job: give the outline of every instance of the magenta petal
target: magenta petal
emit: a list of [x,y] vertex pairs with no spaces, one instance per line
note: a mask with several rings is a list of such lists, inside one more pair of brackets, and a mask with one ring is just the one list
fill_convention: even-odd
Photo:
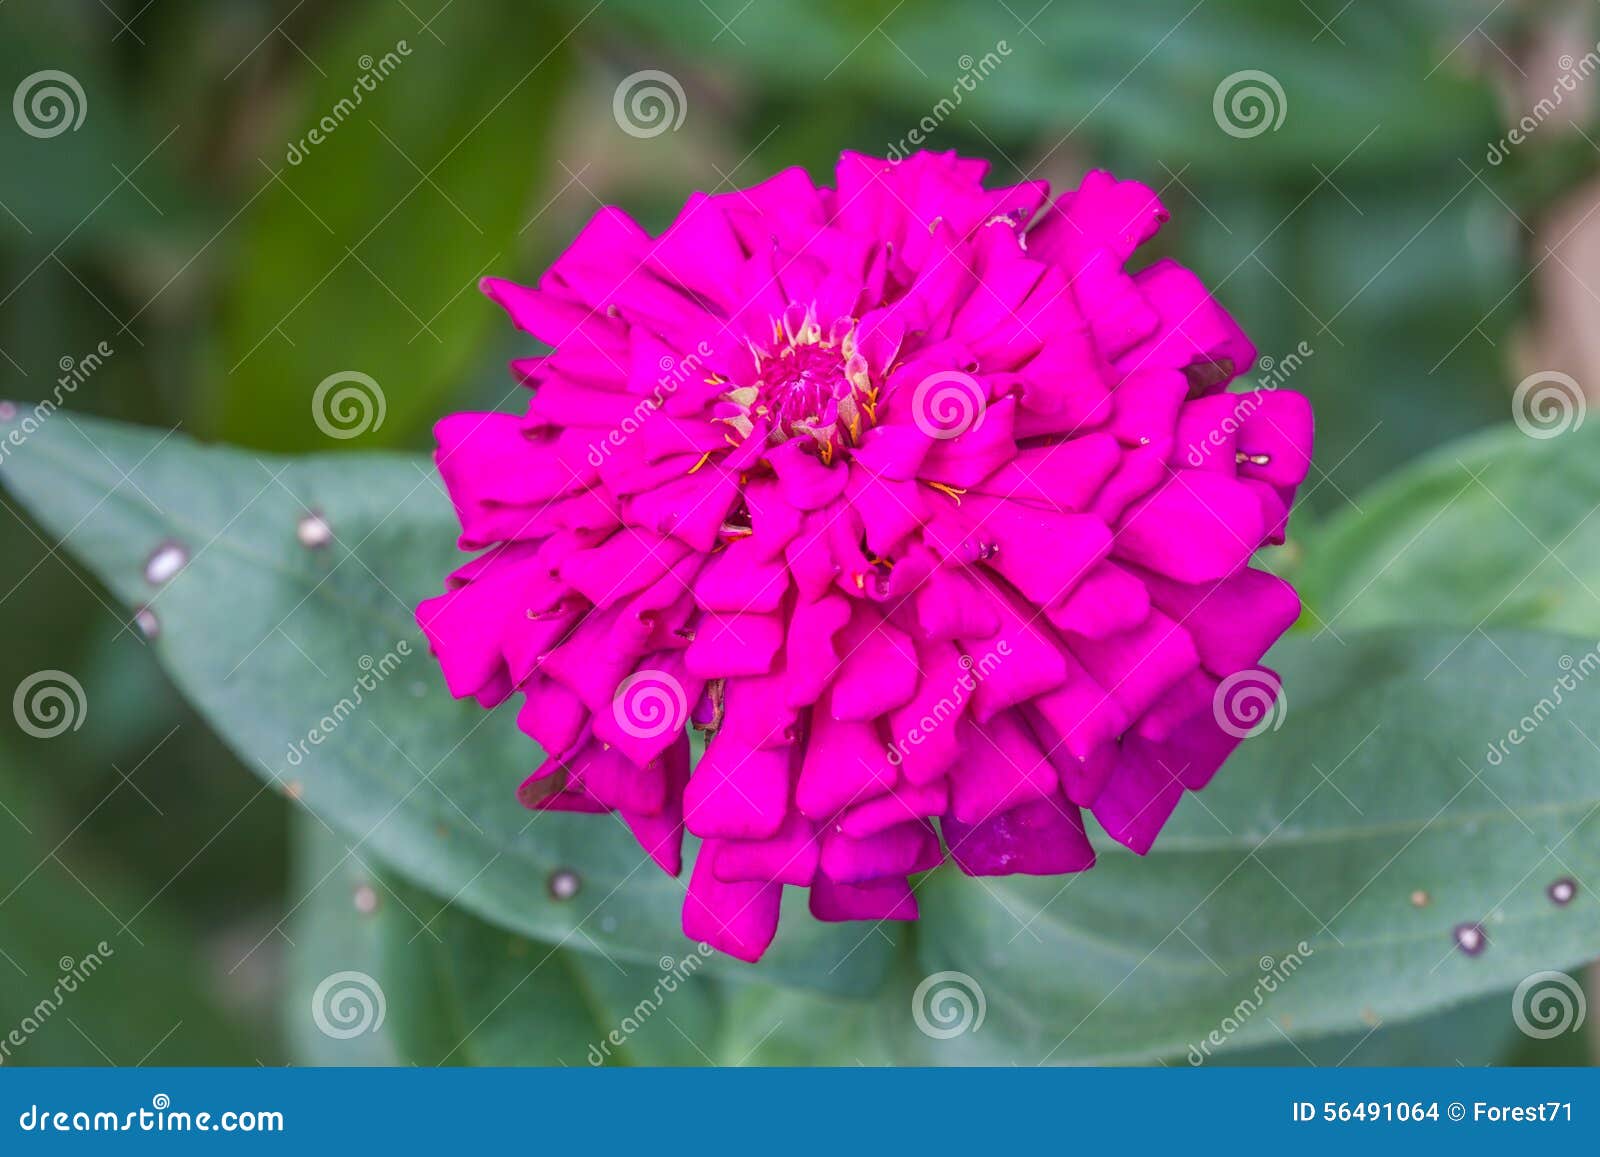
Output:
[[810,909],[816,919],[827,921],[866,920],[914,920],[918,918],[917,902],[907,879],[880,879],[861,884],[848,884],[835,881],[820,872],[813,881],[810,893]]
[[792,707],[808,706],[817,700],[834,677],[838,665],[839,653],[833,638],[849,620],[852,614],[850,601],[839,595],[830,593],[815,601],[799,603],[793,611],[787,636],[786,701]]
[[773,883],[727,882],[717,878],[712,868],[719,846],[715,840],[703,844],[694,866],[684,904],[682,925],[684,933],[691,940],[704,942],[739,959],[754,963],[766,951],[776,933],[781,907],[782,885]]
[[910,638],[875,612],[857,612],[839,639],[839,650],[844,657],[836,680],[831,709],[837,718],[853,720],[873,719],[903,705],[915,694],[919,678],[915,648]]
[[1125,743],[1117,758],[1114,772],[1090,809],[1109,836],[1141,855],[1148,852],[1156,837],[1185,790],[1180,774],[1184,765],[1164,757],[1167,753],[1159,746],[1134,738]]
[[861,838],[854,838],[833,830],[826,831],[822,844],[821,871],[840,883],[861,883],[887,876],[904,876],[910,873],[931,870],[942,862],[943,855],[938,836],[926,819],[902,823]]
[[527,683],[525,701],[518,714],[518,726],[548,751],[564,751],[573,746],[590,718],[589,711],[575,693],[563,685],[547,679],[537,679]]
[[889,793],[847,811],[840,819],[838,829],[843,835],[858,839],[863,839],[898,824],[941,815],[948,808],[949,792],[945,782],[942,780],[924,785],[901,785]]
[[760,839],[773,835],[783,825],[788,803],[790,750],[743,747],[734,737],[720,733],[710,744],[690,778],[684,797],[685,822],[690,831],[703,838]]
[[1294,487],[1304,480],[1310,468],[1314,437],[1314,421],[1309,401],[1302,395],[1287,391],[1259,391],[1247,397],[1258,403],[1244,415],[1238,437],[1239,453],[1245,457],[1239,463],[1239,473],[1281,487]]
[[619,813],[641,847],[660,868],[676,878],[682,871],[682,841],[684,829],[681,802],[684,788],[689,776],[689,747],[687,735],[683,735],[661,756],[668,787],[665,806],[657,813],[636,813],[624,810]]
[[802,814],[816,820],[824,820],[845,807],[867,801],[888,790],[895,783],[895,771],[890,762],[887,746],[870,723],[837,720],[831,710],[819,705],[812,713],[812,728],[796,790],[796,804]]
[[1021,804],[1047,796],[1056,790],[1059,777],[1032,734],[1011,712],[996,716],[985,729],[962,724],[964,754],[950,770],[951,797],[949,814],[964,823],[977,824]]
[[993,876],[1016,874],[1043,875],[1067,874],[1093,867],[1096,857],[1088,840],[1078,808],[1057,794],[1023,804],[972,826],[949,816],[940,824],[952,858],[966,875]]
[[1179,471],[1167,484],[1131,509],[1116,530],[1114,553],[1182,582],[1201,582],[1217,579],[1244,565],[1266,535],[1258,503],[1246,487],[1213,471]]
[[820,858],[820,838],[811,822],[791,811],[777,832],[764,840],[720,840],[714,869],[719,879],[731,882],[773,882],[804,886],[810,884]]
[[750,613],[742,614],[708,613],[701,617],[693,640],[688,649],[686,658],[690,671],[706,679],[742,675],[758,675],[771,671],[775,657],[783,645],[784,625],[779,616]]

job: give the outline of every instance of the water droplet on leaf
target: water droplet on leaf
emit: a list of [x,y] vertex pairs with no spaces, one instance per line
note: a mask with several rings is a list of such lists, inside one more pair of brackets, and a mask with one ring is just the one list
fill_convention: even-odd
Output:
[[1464,923],[1456,926],[1452,934],[1456,945],[1465,955],[1474,956],[1481,954],[1488,944],[1487,934],[1480,923]]
[[144,567],[144,576],[149,583],[159,586],[165,584],[178,574],[190,560],[188,550],[182,544],[168,539],[156,547],[147,560]]
[[327,546],[332,541],[334,536],[330,525],[319,511],[312,510],[302,515],[297,522],[296,532],[299,542],[308,549],[320,549]]
[[550,873],[547,883],[547,889],[552,898],[559,901],[565,901],[574,898],[581,889],[581,879],[576,872],[565,868],[559,868]]
[[147,606],[141,606],[135,609],[133,622],[146,639],[155,639],[160,633],[160,621],[153,609]]

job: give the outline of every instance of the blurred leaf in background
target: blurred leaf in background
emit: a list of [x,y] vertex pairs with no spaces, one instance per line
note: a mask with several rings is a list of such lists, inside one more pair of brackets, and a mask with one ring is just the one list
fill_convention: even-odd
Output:
[[[998,180],[1043,177],[1066,189],[1096,165],[1151,184],[1174,212],[1160,247],[1197,269],[1259,343],[1257,375],[1309,394],[1318,407],[1319,457],[1281,567],[1303,566],[1313,638],[1426,624],[1478,635],[1434,677],[1464,704],[1540,682],[1579,639],[1542,641],[1522,628],[1594,636],[1587,514],[1600,504],[1584,432],[1549,443],[1506,432],[1455,440],[1511,418],[1512,386],[1529,371],[1562,371],[1592,390],[1592,220],[1599,92],[1589,80],[1522,144],[1491,152],[1600,38],[1589,3],[1168,1],[1147,4],[754,0],[554,2],[12,0],[0,6],[0,95],[51,72],[82,122],[45,136],[0,120],[0,394],[71,409],[0,470],[1,690],[48,669],[72,674],[89,703],[83,726],[51,740],[5,731],[0,828],[16,827],[0,890],[25,883],[0,910],[0,1013],[15,1020],[56,963],[105,939],[118,954],[64,1015],[7,1063],[188,1060],[349,1063],[579,1062],[692,946],[675,931],[680,884],[630,874],[625,833],[520,813],[508,791],[532,757],[510,724],[450,702],[419,653],[298,773],[286,754],[374,661],[415,636],[408,610],[449,565],[450,515],[420,452],[439,413],[519,405],[505,360],[532,353],[474,289],[486,272],[531,280],[601,203],[618,203],[655,229],[696,189],[737,189],[792,163],[824,176],[843,147],[883,154],[932,116],[926,146],[988,157]],[[1212,868],[1180,844],[1071,890],[933,878],[924,928],[867,937],[790,919],[759,981],[723,961],[709,966],[608,1061],[837,1063],[1000,1059],[1007,1039],[1067,1058],[1184,1062],[1180,1046],[1298,914],[1256,866],[1227,886],[1250,919],[1188,923],[1111,1001],[1121,1027],[1083,1016],[1156,937]],[[1479,828],[1454,847],[1416,844],[1434,907],[1371,894],[1327,928],[1382,939],[1385,968],[1308,986],[1217,1058],[1329,1063],[1577,1062],[1582,1044],[1507,1034],[1509,991],[1537,945],[1573,963],[1597,950],[1532,877],[1502,911],[1519,932],[1474,961],[1450,954],[1449,926],[1499,909],[1478,869]],[[1369,866],[1374,835],[1320,780],[1285,798],[1296,728],[1323,728],[1320,699],[1376,703],[1388,633],[1323,669],[1289,646],[1306,697],[1283,736],[1251,745],[1201,803],[1243,833],[1318,786],[1319,798],[1286,826],[1326,822],[1314,854],[1261,866],[1340,879]],[[1390,741],[1328,775],[1380,823],[1417,822],[1429,792],[1469,788],[1488,825],[1506,818],[1454,764],[1419,775],[1445,752]],[[949,1043],[918,1032],[910,996],[932,969],[989,975],[988,1028]],[[318,985],[346,970],[373,976],[389,998],[382,1032],[333,1038],[311,1016]],[[612,118],[618,85],[646,69],[669,71],[685,93],[681,128],[640,140]],[[1592,758],[1565,727],[1534,804],[1581,808]],[[374,382],[358,434],[313,420],[317,387],[348,373]],[[1273,128],[1229,133],[1216,104],[1252,73]],[[141,572],[166,537],[185,542],[193,563],[163,592]],[[321,551],[300,544],[296,524],[315,510],[336,537]],[[149,993],[131,1013],[111,1004],[113,967]],[[577,896],[552,895],[551,874],[582,865]],[[1440,981],[1401,982],[1437,946]],[[1196,839],[1216,820],[1193,800],[1182,819]],[[255,450],[341,454],[291,466]],[[206,455],[190,438],[222,438],[249,450]],[[95,426],[85,412],[142,424],[150,433]],[[1152,911],[1120,912],[1136,886]],[[1475,675],[1444,678],[1469,651]],[[153,639],[133,618],[153,603]]]
[[534,185],[546,166],[555,103],[564,72],[556,20],[514,0],[448,7],[423,24],[401,4],[353,8],[354,19],[330,29],[319,53],[330,71],[311,82],[283,152],[263,159],[262,188],[240,224],[240,262],[251,274],[232,281],[224,308],[222,353],[219,433],[232,442],[282,449],[326,446],[326,434],[308,421],[315,387],[333,374],[355,370],[386,386],[383,421],[371,423],[375,439],[409,443],[433,421],[473,360],[490,318],[475,289],[480,277],[514,263]]

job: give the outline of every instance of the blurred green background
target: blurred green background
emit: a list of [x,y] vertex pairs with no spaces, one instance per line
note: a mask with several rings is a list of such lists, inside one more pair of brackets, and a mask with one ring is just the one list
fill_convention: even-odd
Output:
[[[1597,238],[1600,80],[1588,80],[1497,164],[1490,150],[1600,38],[1596,4],[1434,0],[1160,0],[1128,6],[1076,0],[744,0],[516,2],[512,0],[13,0],[0,6],[0,96],[46,68],[71,74],[87,102],[81,126],[43,139],[0,119],[0,380],[19,403],[49,397],[67,366],[99,350],[103,364],[73,390],[67,408],[269,451],[426,448],[431,420],[450,409],[512,405],[506,359],[530,351],[473,287],[486,272],[531,280],[601,203],[621,205],[654,230],[696,189],[739,187],[796,163],[825,178],[841,148],[888,152],[989,54],[999,61],[928,133],[928,146],[989,158],[995,182],[1044,176],[1064,188],[1098,165],[1159,189],[1174,218],[1157,245],[1196,269],[1274,360],[1308,347],[1292,383],[1317,405],[1320,457],[1302,500],[1316,518],[1340,513],[1370,485],[1436,445],[1508,418],[1512,384],[1536,367],[1594,382]],[[139,960],[140,985],[87,994],[6,1063],[279,1063],[304,1057],[303,985],[328,971],[296,960],[290,916],[316,851],[291,859],[293,801],[263,788],[177,693],[112,598],[6,495],[0,522],[0,688],[47,667],[76,671],[92,707],[85,727],[49,742],[0,729],[0,887],[14,891],[0,910],[0,1031],[24,1014],[57,953],[30,949],[30,928],[81,928],[84,950],[107,934]],[[1446,1023],[1396,1030],[1393,1057],[1451,1064],[1450,1032],[1502,1060],[1583,1061],[1581,1037],[1544,1045],[1506,1034],[1502,999]],[[331,441],[305,419],[311,389],[331,373],[355,366],[385,385],[385,422],[357,444]],[[645,68],[667,71],[683,88],[682,125],[647,140],[622,131],[612,109],[619,83]],[[1285,93],[1282,125],[1245,138],[1221,130],[1212,101],[1221,79],[1246,68],[1270,72]],[[306,136],[388,53],[393,68],[319,144]],[[330,913],[292,912],[346,934],[372,886],[353,878]],[[1289,1045],[1263,1058],[1300,1063]]]

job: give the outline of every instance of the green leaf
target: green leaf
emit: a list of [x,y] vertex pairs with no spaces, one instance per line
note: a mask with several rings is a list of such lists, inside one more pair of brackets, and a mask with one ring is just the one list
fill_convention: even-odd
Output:
[[897,982],[872,1001],[852,1001],[800,990],[760,985],[729,986],[718,1045],[719,1065],[734,1067],[747,1066],[884,1066],[902,1063],[896,1047],[905,1030],[902,986]]
[[[1265,1047],[1222,1050],[1211,1063],[1251,1066],[1380,1067],[1419,1067],[1484,1066],[1502,1063],[1519,1042],[1527,1042],[1510,1017],[1511,994],[1504,992],[1474,999],[1444,1012],[1417,1019],[1364,1027],[1361,1031],[1303,1040],[1282,1039]],[[1177,1066],[1189,1063],[1186,1057],[1173,1057],[1168,1062]]]
[[[714,1043],[718,999],[710,981],[697,978],[707,955],[691,949],[679,958],[645,969],[528,940],[489,925],[431,895],[372,870],[350,845],[309,818],[299,824],[291,958],[292,991],[285,1013],[287,1030],[302,1063],[328,1065],[452,1064],[465,1065],[701,1064]],[[339,1020],[341,990],[347,1003]]]
[[[287,991],[280,1011],[294,1063],[312,1066],[386,1066],[401,1063],[395,1022],[387,1007],[381,1023],[374,1014],[359,1032],[360,1005],[348,1006],[357,1020],[327,1020],[335,1005],[329,1002],[342,974],[358,974],[373,978],[365,987],[370,1001],[386,988],[381,953],[384,940],[380,915],[396,902],[387,882],[358,853],[351,854],[349,844],[307,814],[295,822],[290,901]],[[333,1031],[321,1026],[316,1009]]]
[[[315,48],[327,71],[303,98],[300,121],[267,162],[279,179],[261,173],[262,189],[248,212],[240,264],[250,275],[232,279],[232,296],[224,303],[222,433],[234,442],[282,449],[333,446],[312,418],[314,391],[332,375],[354,371],[375,380],[385,399],[380,426],[375,402],[364,437],[378,444],[404,440],[437,414],[496,315],[474,290],[479,277],[511,267],[527,218],[565,59],[554,14],[509,0],[446,6],[426,23],[403,4],[367,4]],[[354,421],[334,419],[332,426],[347,433]]]
[[[0,196],[0,238],[10,245],[34,247],[0,292],[14,305],[25,273],[31,279],[59,248],[68,253],[158,227],[164,213],[193,210],[193,196],[176,181],[173,162],[182,149],[180,126],[167,121],[148,135],[141,133],[134,100],[116,68],[113,22],[91,27],[84,13],[53,5],[0,7]],[[18,99],[23,109],[22,121],[14,119]]]
[[[357,850],[495,923],[535,939],[642,964],[685,952],[679,917],[685,885],[651,866],[621,823],[608,817],[526,812],[513,793],[540,753],[515,726],[514,707],[491,713],[450,699],[413,622],[412,610],[463,557],[454,551],[456,521],[424,458],[389,454],[272,458],[228,448],[201,448],[187,438],[60,413],[11,451],[0,471],[0,483],[128,606],[148,604],[161,623],[154,648],[179,687],[250,767],[357,842]],[[853,994],[874,990],[893,951],[885,937],[810,919],[801,894],[791,889],[793,905],[769,954],[756,968],[718,957],[707,969]],[[180,543],[192,561],[159,589],[145,579],[145,563],[162,543]],[[319,510],[336,537],[322,550],[299,545],[296,525],[308,510]],[[575,870],[582,882],[576,897],[556,899],[546,882],[559,869]]]
[[[1377,1067],[1473,1067],[1497,1065],[1553,1067],[1586,1065],[1587,1021],[1543,1040],[1521,1031],[1512,1015],[1514,993],[1498,992],[1423,1018],[1365,1028],[1361,1031],[1296,1042],[1288,1040],[1261,1048],[1231,1050],[1219,1054],[1215,1063],[1256,1066]],[[1184,1058],[1172,1058],[1172,1064],[1186,1064]]]
[[1536,627],[1596,639],[1600,632],[1600,522],[1592,516],[1600,499],[1600,430],[1585,426],[1548,439],[1532,438],[1509,425],[1437,450],[1359,499],[1360,506],[1335,519],[1308,542],[1306,563],[1296,578],[1318,621],[1340,634],[1354,628],[1399,624]]
[[149,908],[149,897],[135,893],[117,872],[85,860],[72,838],[79,828],[40,802],[41,785],[17,769],[23,765],[9,752],[0,752],[0,1065],[251,1064],[272,1047],[249,1043],[244,1029],[228,1018],[209,978],[196,965],[201,946]]
[[[902,137],[921,126],[928,149],[950,148],[952,134],[973,123],[989,134],[1043,142],[1052,157],[1073,146],[1164,161],[1174,171],[1206,175],[1272,171],[1304,174],[1313,163],[1341,173],[1417,164],[1419,157],[1464,154],[1476,159],[1498,126],[1488,85],[1441,61],[1460,34],[1416,12],[1355,6],[1335,17],[1332,36],[1310,10],[1265,0],[1216,6],[1161,0],[1129,13],[1113,6],[1056,4],[1029,12],[944,0],[912,7],[882,2],[779,0],[748,11],[739,0],[681,6],[619,0],[606,8],[651,40],[673,44],[687,60],[713,53],[727,67],[753,73],[764,89],[791,90],[813,100],[819,76],[830,86],[870,94],[869,108],[895,102],[901,149],[914,152],[919,142]],[[1224,132],[1214,115],[1214,97],[1225,79],[1245,70],[1266,70],[1282,94],[1269,94],[1275,128],[1257,133],[1248,109],[1232,122],[1246,139]],[[881,138],[848,143],[882,155],[895,141]]]
[[389,1005],[405,1058],[420,1064],[541,1065],[629,1064],[698,1065],[712,1046],[718,1004],[708,981],[698,977],[710,954],[689,946],[677,956],[642,965],[535,942],[497,928],[416,889],[402,885],[393,890],[400,903],[379,913],[384,946],[382,969],[390,984]]
[[[923,886],[918,962],[922,973],[962,972],[984,991],[988,1011],[983,1028],[948,1040],[903,1037],[936,1062],[1103,1062],[1189,1055],[1217,1031],[1226,1049],[1363,1029],[1418,1016],[1515,984],[1534,971],[1565,968],[1600,953],[1599,898],[1582,892],[1566,907],[1551,902],[1544,889],[1556,878],[1593,879],[1600,870],[1600,749],[1594,744],[1600,681],[1576,682],[1554,714],[1494,760],[1487,753],[1562,677],[1563,640],[1538,633],[1404,631],[1285,641],[1269,660],[1282,674],[1288,705],[1283,728],[1246,741],[1208,789],[1185,800],[1147,858],[1106,846],[1095,869],[1074,878],[969,880],[941,870]],[[1456,947],[1454,928],[1481,922],[1489,945],[1475,957]]]

